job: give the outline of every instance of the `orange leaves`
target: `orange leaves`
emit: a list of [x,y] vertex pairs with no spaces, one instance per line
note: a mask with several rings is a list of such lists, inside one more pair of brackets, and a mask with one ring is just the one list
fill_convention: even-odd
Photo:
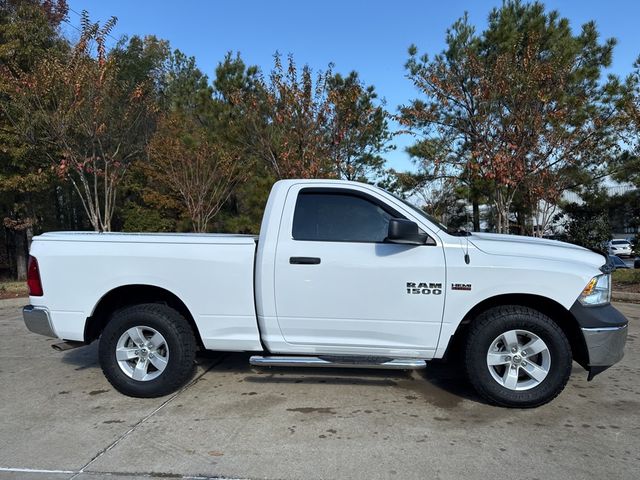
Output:
[[33,226],[35,222],[32,218],[28,218],[15,219],[8,217],[4,217],[3,222],[4,227],[11,230],[19,231],[23,231]]
[[448,31],[446,50],[431,59],[417,56],[417,49],[413,48],[407,63],[408,76],[420,93],[420,97],[401,108],[400,123],[417,136],[420,143],[435,146],[430,149],[410,148],[429,173],[439,170],[452,177],[458,176],[470,187],[480,185],[498,211],[498,225],[507,228],[509,208],[516,195],[526,196],[533,206],[542,198],[549,199],[558,198],[575,169],[598,169],[618,146],[614,128],[615,109],[603,99],[607,87],[598,84],[598,72],[607,62],[603,47],[596,43],[585,43],[583,37],[573,37],[569,26],[542,12],[529,12],[536,21],[523,21],[506,6],[495,11],[495,17],[485,32],[477,37],[464,17]]
[[59,178],[63,179],[67,176],[69,169],[69,163],[68,159],[64,158],[62,158],[59,163],[53,166],[54,170],[56,174]]
[[268,77],[268,82],[262,79],[258,90],[244,93],[239,97],[242,105],[246,105],[245,111],[249,130],[246,135],[253,151],[269,165],[277,178],[311,178],[330,174],[329,155],[328,123],[331,115],[331,101],[327,93],[327,81],[331,71],[320,72],[314,76],[310,68],[305,65],[300,71],[290,55],[285,68],[278,53],[274,57],[274,67]]
[[143,88],[142,85],[136,85],[136,86],[131,94],[130,99],[136,101],[141,99],[144,97],[145,93]]
[[389,135],[386,122],[387,115],[382,106],[373,104],[376,97],[374,89],[363,85],[355,73],[345,77],[332,74],[330,64],[327,71],[314,74],[307,66],[298,70],[292,57],[288,58],[287,67],[283,65],[280,55],[276,55],[273,68],[266,81],[262,79],[257,90],[245,93],[237,104],[242,108],[248,127],[245,137],[252,152],[269,166],[277,178],[290,178],[339,177],[353,179],[365,179],[369,169],[375,169],[381,161],[377,153],[383,150]]
[[118,185],[131,162],[143,153],[144,131],[151,110],[152,99],[144,84],[132,85],[123,80],[119,70],[122,56],[107,48],[106,38],[116,21],[112,19],[102,26],[90,21],[87,14],[82,12],[82,31],[79,39],[69,51],[52,50],[28,73],[19,76],[14,82],[16,87],[11,99],[13,107],[19,112],[22,123],[19,127],[28,143],[41,147],[51,162],[52,172],[72,185],[79,197],[89,219],[96,230],[109,230],[114,211]]

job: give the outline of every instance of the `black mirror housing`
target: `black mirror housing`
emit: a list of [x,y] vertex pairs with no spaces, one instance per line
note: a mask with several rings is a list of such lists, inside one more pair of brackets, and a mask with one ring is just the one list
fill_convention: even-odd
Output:
[[388,229],[387,241],[393,243],[415,245],[424,245],[427,239],[427,235],[419,232],[418,225],[414,222],[409,220],[396,218],[391,218],[389,222]]

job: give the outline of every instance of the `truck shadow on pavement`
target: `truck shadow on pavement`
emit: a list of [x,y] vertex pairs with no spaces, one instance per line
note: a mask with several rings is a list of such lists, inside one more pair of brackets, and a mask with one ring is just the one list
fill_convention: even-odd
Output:
[[275,367],[254,367],[249,365],[250,354],[242,353],[230,353],[224,355],[224,359],[214,369],[244,375],[242,381],[259,384],[306,384],[336,386],[360,386],[394,388],[402,390],[405,398],[415,402],[423,401],[444,408],[454,408],[464,400],[485,404],[487,403],[476,393],[468,382],[460,365],[450,362],[435,361],[428,364],[426,369],[410,371],[406,370],[392,370],[333,368]]
[[[449,409],[458,407],[464,401],[483,404],[487,404],[470,385],[459,362],[449,361],[430,361],[426,369],[413,371],[364,369],[332,368],[276,367],[254,367],[249,364],[250,353],[221,353],[204,351],[198,354],[197,362],[207,369],[205,376],[215,375],[218,371],[242,376],[242,381],[257,384],[298,384],[336,386],[358,386],[396,388],[404,391],[404,398],[414,402],[425,402],[443,408]],[[61,358],[63,363],[75,366],[75,370],[99,369],[98,354],[98,341],[91,344],[62,353]],[[574,373],[582,368],[574,364]]]
[[68,364],[76,366],[75,370],[82,370],[94,368],[100,368],[98,357],[98,342],[96,341],[88,345],[80,347],[74,349],[59,353],[62,362]]
[[[214,362],[213,367],[205,375],[211,375],[217,372],[223,372],[242,375],[243,381],[258,384],[308,384],[334,386],[359,386],[397,388],[404,390],[407,398],[417,402],[426,401],[441,407],[453,407],[466,399],[474,402],[485,403],[474,391],[463,374],[460,366],[446,362],[430,362],[426,369],[416,371],[337,368],[271,367],[254,367],[249,364],[250,353],[221,353],[204,351],[198,354],[197,362],[203,366]],[[98,341],[91,344],[59,354],[62,362],[75,367],[74,370],[99,369],[98,352]]]

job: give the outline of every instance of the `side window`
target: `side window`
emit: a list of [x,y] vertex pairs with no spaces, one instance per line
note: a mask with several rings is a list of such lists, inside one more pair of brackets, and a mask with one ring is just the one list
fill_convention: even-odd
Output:
[[375,203],[359,196],[346,193],[326,193],[306,192],[302,191],[298,196],[293,221],[293,239],[301,240],[356,242],[383,242],[387,236],[389,220],[393,215]]

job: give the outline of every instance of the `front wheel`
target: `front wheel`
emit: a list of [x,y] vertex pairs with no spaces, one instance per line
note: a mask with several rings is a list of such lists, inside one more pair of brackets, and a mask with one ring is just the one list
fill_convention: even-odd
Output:
[[495,404],[511,407],[533,407],[542,405],[554,399],[564,388],[570,375],[572,366],[572,357],[569,343],[563,331],[547,316],[530,308],[518,306],[499,306],[483,312],[472,324],[467,337],[465,363],[470,382],[483,397]]
[[99,346],[99,358],[102,369],[109,382],[119,391],[128,396],[148,398],[163,396],[176,391],[192,377],[195,367],[196,341],[190,325],[179,313],[166,305],[156,304],[142,304],[127,307],[114,313],[101,335]]

